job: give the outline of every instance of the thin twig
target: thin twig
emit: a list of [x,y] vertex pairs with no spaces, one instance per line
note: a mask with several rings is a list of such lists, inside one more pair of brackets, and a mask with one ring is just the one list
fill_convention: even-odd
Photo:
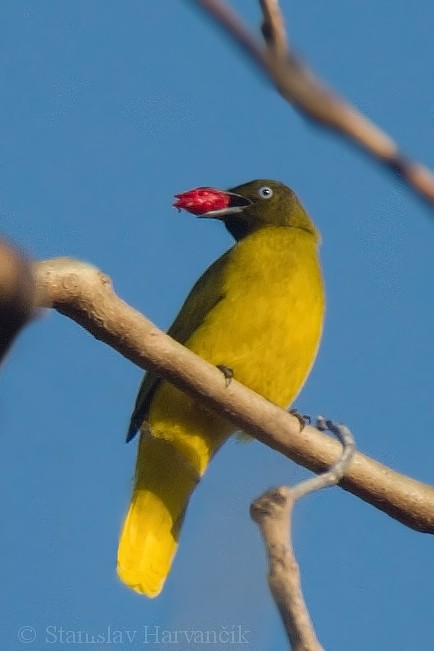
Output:
[[[363,150],[398,176],[414,191],[430,204],[434,204],[434,173],[419,163],[411,160],[399,150],[397,145],[388,135],[320,81],[306,65],[289,49],[288,43],[282,44],[282,32],[276,18],[277,12],[272,10],[273,2],[262,0],[261,5],[266,7],[265,19],[267,39],[271,39],[272,47],[265,47],[241,20],[235,12],[222,0],[193,0],[194,4],[202,9],[218,24],[266,75],[275,85],[280,94],[290,103],[300,110],[303,115],[320,125],[336,132]],[[281,56],[284,48],[288,49],[286,56]],[[279,45],[276,47],[278,33]]]
[[341,456],[338,459],[327,471],[299,483],[290,489],[294,499],[298,499],[312,492],[331,486],[335,485],[341,480],[353,459],[355,452],[355,443],[351,431],[344,425],[335,423],[334,421],[324,419],[322,416],[319,416],[316,423],[317,429],[321,431],[331,431],[341,443],[343,447]]
[[289,47],[282,14],[277,0],[259,0],[263,15],[263,21],[261,27],[261,31],[269,49],[272,49],[277,56],[284,57],[288,54]]
[[[56,259],[35,264],[35,272],[41,296],[41,306],[52,307],[72,319],[141,368],[148,368],[232,422],[238,428],[247,432],[262,442],[316,473],[324,471],[334,463],[340,454],[340,445],[314,428],[306,425],[301,434],[298,419],[233,380],[228,388],[220,370],[192,353],[159,330],[143,316],[119,298],[114,292],[109,278],[90,265],[69,259]],[[358,452],[339,485],[412,528],[424,532],[434,533],[434,488],[392,470]]]
[[[324,417],[318,416],[316,424],[317,429],[321,431],[331,431],[341,443],[343,447],[342,453],[339,459],[331,466],[329,470],[312,479],[304,482],[307,487],[306,494],[316,490],[337,484],[342,479],[354,456],[355,450],[355,445],[354,438],[351,432],[345,425],[336,423],[333,421],[324,419]],[[299,489],[303,486],[303,482],[297,485]]]
[[317,638],[302,592],[299,567],[295,555],[292,543],[292,523],[291,518],[295,501],[317,490],[336,484],[345,473],[351,462],[355,451],[355,442],[350,430],[346,427],[319,417],[317,423],[321,430],[329,429],[341,442],[343,447],[341,456],[333,466],[321,475],[302,482],[290,488],[284,486],[272,489],[253,502],[250,508],[251,517],[257,523],[262,535],[268,556],[268,579],[269,587],[279,611],[293,651],[322,651],[323,649]]

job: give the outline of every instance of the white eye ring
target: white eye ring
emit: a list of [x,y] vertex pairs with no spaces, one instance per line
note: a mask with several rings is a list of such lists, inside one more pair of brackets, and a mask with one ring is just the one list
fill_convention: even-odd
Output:
[[271,188],[267,186],[263,186],[258,190],[258,194],[261,198],[266,199],[268,199],[272,197],[273,196],[273,192]]

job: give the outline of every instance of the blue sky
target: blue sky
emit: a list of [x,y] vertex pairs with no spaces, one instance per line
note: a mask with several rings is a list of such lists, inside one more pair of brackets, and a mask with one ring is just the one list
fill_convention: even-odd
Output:
[[[325,333],[316,365],[297,405],[302,411],[343,420],[355,432],[360,450],[423,481],[433,482],[434,420],[432,405],[434,306],[433,213],[390,175],[347,144],[309,124],[283,102],[263,78],[189,2],[162,3],[66,0],[3,0],[0,9],[1,92],[0,229],[37,260],[65,254],[90,261],[110,274],[120,295],[164,329],[170,325],[192,283],[232,242],[219,223],[203,222],[171,208],[173,193],[201,185],[225,187],[260,177],[280,179],[296,190],[323,234],[322,256],[328,299]],[[93,645],[102,649],[150,648],[156,630],[243,630],[250,643],[221,648],[276,649],[285,639],[266,584],[264,551],[247,510],[252,499],[270,486],[297,481],[308,473],[258,443],[228,443],[214,461],[190,505],[175,566],[160,597],[152,602],[125,589],[116,578],[115,561],[118,533],[130,492],[136,445],[123,442],[141,371],[60,315],[46,312],[23,333],[2,370],[0,484],[2,519],[0,578],[2,588],[1,649],[63,648],[61,629],[105,635],[110,625],[124,636]],[[306,499],[295,511],[294,535],[307,600],[321,640],[329,649],[426,648],[432,643],[433,586],[432,537],[411,531],[340,489],[331,489]],[[393,135],[408,153],[434,168],[434,44],[432,38],[434,6],[429,0],[361,3],[332,0],[326,3],[283,2],[292,42],[320,75]],[[259,21],[256,3],[232,2],[253,26]],[[35,642],[20,642],[18,633],[23,625],[35,628]],[[144,626],[148,626],[148,645],[143,645]],[[126,631],[138,632],[130,644]]]

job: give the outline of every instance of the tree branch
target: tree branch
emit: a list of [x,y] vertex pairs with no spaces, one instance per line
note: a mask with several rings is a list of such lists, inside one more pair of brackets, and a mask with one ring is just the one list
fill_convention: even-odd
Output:
[[[301,433],[298,419],[240,384],[234,379],[227,388],[222,372],[173,340],[115,294],[109,278],[91,265],[68,258],[59,258],[37,263],[34,268],[40,299],[40,307],[51,307],[72,319],[141,368],[150,369],[199,401],[223,415],[237,427],[247,432],[260,441],[316,473],[326,471],[340,455],[340,444],[312,427],[306,426]],[[434,488],[396,472],[358,452],[341,482],[341,486],[409,527],[422,532],[434,533]]]
[[293,651],[324,651],[318,640],[303,596],[300,579],[300,570],[295,555],[292,543],[292,514],[296,499],[292,493],[292,488],[281,486],[268,491],[252,503],[250,510],[251,517],[258,525],[267,551],[268,561],[268,584],[274,600],[279,611]]
[[324,127],[336,132],[363,150],[398,176],[414,191],[430,204],[434,204],[434,176],[433,172],[417,162],[411,160],[400,151],[396,143],[383,131],[321,82],[290,48],[286,36],[277,0],[260,0],[264,18],[262,30],[267,44],[265,47],[236,14],[223,0],[193,0],[194,4],[203,9],[237,44],[274,84],[284,99],[295,107],[306,117]]
[[261,31],[269,49],[274,51],[277,56],[284,57],[288,55],[289,49],[288,39],[286,35],[283,17],[279,7],[278,0],[259,0],[263,16],[263,21],[261,27]]
[[322,431],[328,429],[341,441],[343,448],[340,458],[329,470],[318,476],[301,482],[290,488],[283,486],[269,490],[251,504],[250,513],[253,520],[257,523],[262,535],[268,556],[268,583],[291,644],[293,651],[323,651],[323,647],[319,643],[304,600],[300,579],[300,572],[292,544],[292,512],[296,501],[313,492],[336,484],[345,473],[351,462],[355,451],[355,444],[352,434],[345,426],[336,424],[319,417],[317,425]]
[[35,302],[35,287],[30,264],[26,259],[15,247],[3,240],[0,240],[0,361],[3,359],[21,328],[32,318]]

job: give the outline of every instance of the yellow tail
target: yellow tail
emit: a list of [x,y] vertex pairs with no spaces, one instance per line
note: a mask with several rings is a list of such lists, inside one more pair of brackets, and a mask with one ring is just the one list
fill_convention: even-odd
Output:
[[129,509],[122,530],[118,553],[118,574],[120,579],[134,590],[149,597],[155,597],[161,592],[177,548],[179,535],[188,501],[200,478],[200,474],[196,469],[175,446],[161,438],[156,438],[143,431],[140,438],[134,489]]

